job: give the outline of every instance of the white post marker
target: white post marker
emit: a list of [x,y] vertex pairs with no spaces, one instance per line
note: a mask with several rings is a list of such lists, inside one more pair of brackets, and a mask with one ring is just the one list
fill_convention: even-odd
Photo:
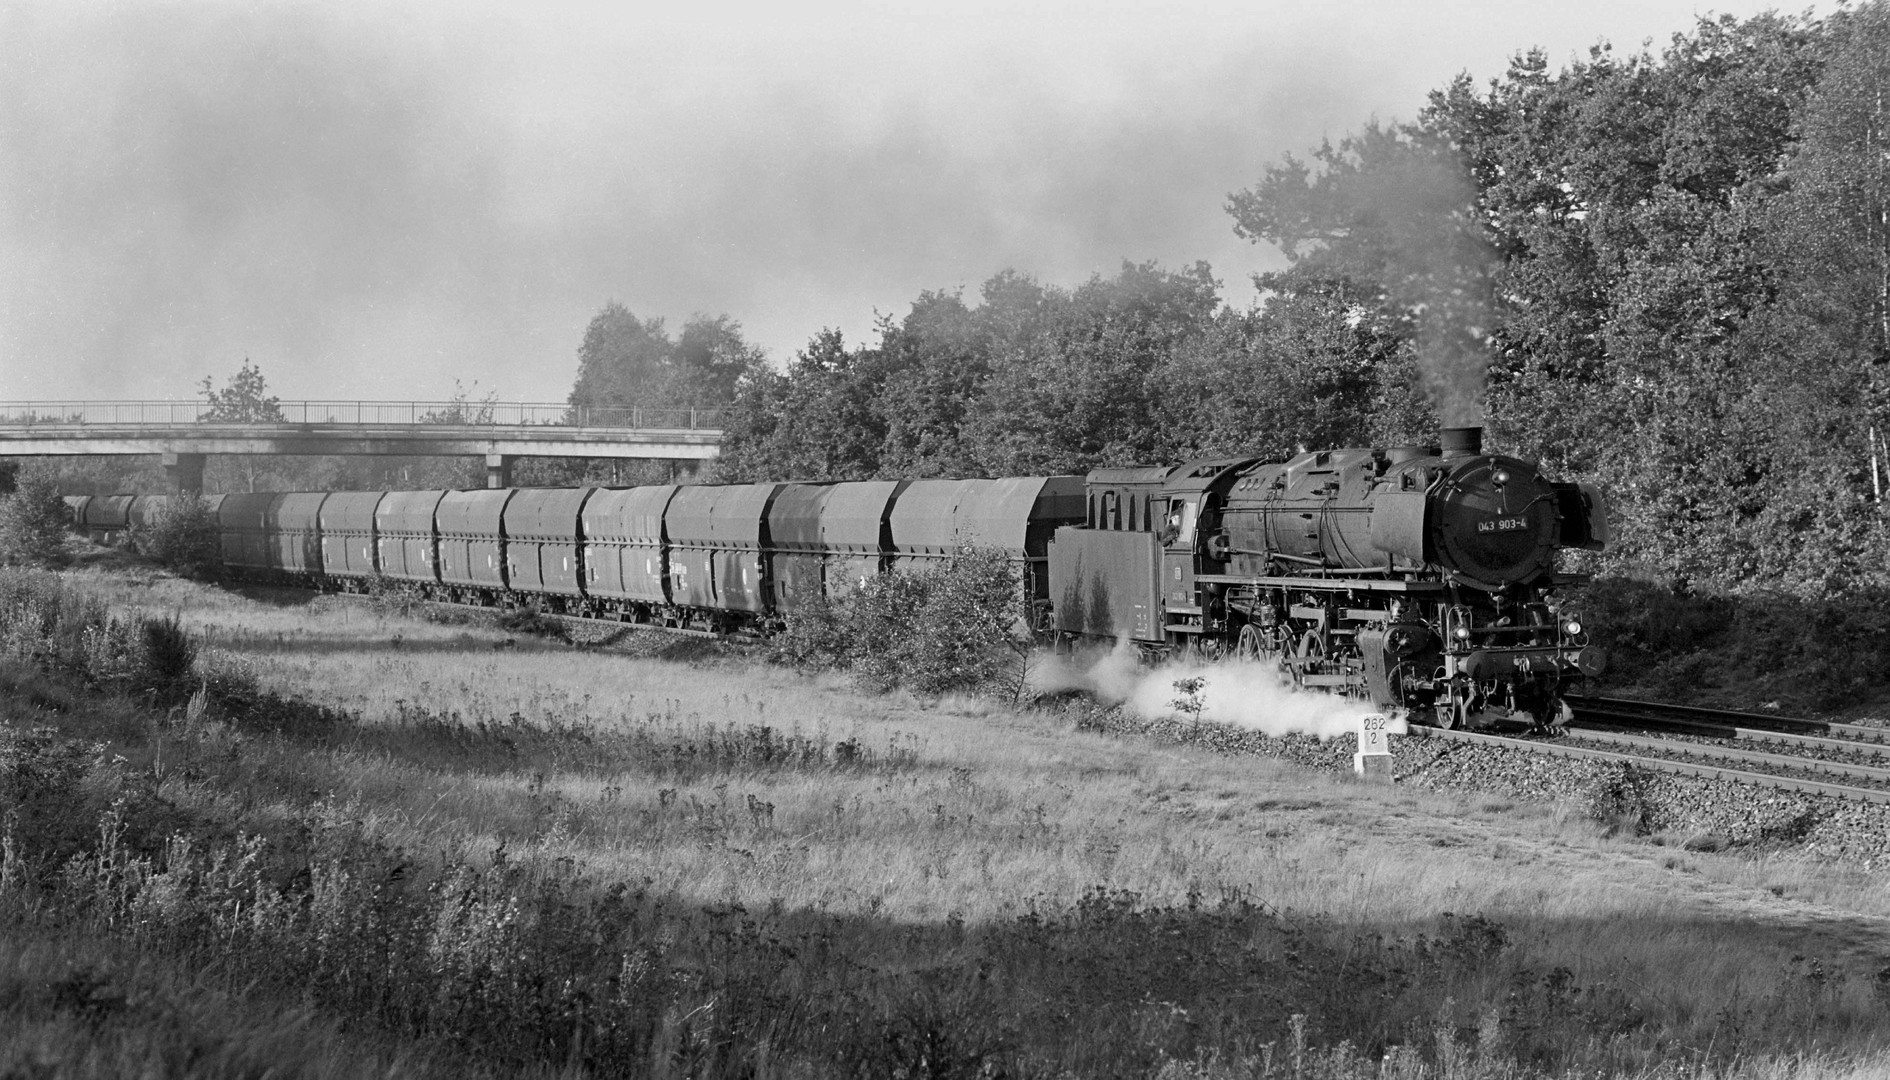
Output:
[[1409,734],[1405,719],[1389,717],[1381,714],[1370,714],[1360,719],[1358,735],[1358,750],[1354,757],[1355,774],[1371,782],[1390,783],[1393,777],[1393,765],[1388,736]]

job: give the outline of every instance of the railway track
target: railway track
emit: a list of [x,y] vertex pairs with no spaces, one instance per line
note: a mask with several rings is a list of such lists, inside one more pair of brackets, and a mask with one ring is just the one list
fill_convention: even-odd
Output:
[[1890,729],[1744,712],[1605,698],[1571,698],[1575,720],[1556,737],[1506,737],[1474,732],[1413,727],[1411,733],[1454,741],[1504,746],[1533,753],[1620,763],[1671,774],[1713,779],[1890,805]]
[[1819,736],[1885,747],[1890,754],[1890,729],[1867,726],[1780,716],[1769,713],[1716,709],[1623,699],[1570,696],[1569,701],[1578,722],[1597,722],[1655,726],[1673,729],[1691,727],[1711,729],[1714,734],[1729,737],[1725,732],[1737,732],[1737,737],[1757,740],[1785,740],[1792,736]]

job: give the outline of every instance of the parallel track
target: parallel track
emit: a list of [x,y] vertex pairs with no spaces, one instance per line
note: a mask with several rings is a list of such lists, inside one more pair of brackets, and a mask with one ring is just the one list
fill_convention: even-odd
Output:
[[[1569,699],[1576,715],[1562,739],[1518,738],[1414,727],[1412,733],[1450,740],[1503,746],[1546,755],[1619,762],[1651,770],[1890,805],[1890,767],[1813,756],[1823,754],[1890,758],[1890,729],[1734,711],[1616,699],[1583,697]],[[1802,753],[1779,753],[1731,746],[1740,742],[1765,744]],[[1665,738],[1619,730],[1626,728],[1641,732],[1666,731],[1682,738]],[[1608,744],[1621,749],[1598,749],[1573,742]],[[1730,764],[1710,764],[1683,759],[1707,759]],[[1828,776],[1835,780],[1815,779],[1801,774]]]
[[1410,734],[1458,742],[1505,747],[1543,755],[1612,762],[1678,775],[1731,781],[1753,785],[1890,805],[1890,789],[1862,787],[1731,768],[1568,745],[1564,742],[1497,736],[1459,730],[1449,730],[1413,725]]
[[1692,725],[1739,731],[1741,738],[1763,738],[1792,733],[1819,736],[1890,746],[1890,729],[1780,716],[1767,713],[1716,709],[1623,699],[1571,696],[1568,700],[1578,719],[1629,724]]

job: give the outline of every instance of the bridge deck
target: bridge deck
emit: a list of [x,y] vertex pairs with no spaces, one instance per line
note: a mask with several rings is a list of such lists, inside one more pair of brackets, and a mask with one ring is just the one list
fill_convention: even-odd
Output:
[[719,410],[598,407],[519,403],[359,402],[300,401],[274,403],[272,419],[236,423],[219,418],[202,402],[58,402],[0,403],[0,456],[131,454],[475,455],[515,457],[604,457],[699,460],[717,457],[722,436]]

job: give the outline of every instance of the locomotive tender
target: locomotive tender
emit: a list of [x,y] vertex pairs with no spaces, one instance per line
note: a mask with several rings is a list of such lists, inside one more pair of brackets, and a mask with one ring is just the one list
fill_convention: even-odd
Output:
[[[528,602],[560,613],[682,630],[725,632],[793,614],[813,596],[840,597],[881,572],[938,563],[965,547],[996,547],[1010,555],[1039,630],[1061,637],[1128,640],[1150,651],[1230,655],[1274,664],[1296,684],[1360,697],[1438,725],[1565,722],[1564,685],[1601,669],[1578,615],[1553,599],[1553,589],[1577,579],[1554,570],[1557,550],[1605,545],[1605,513],[1592,488],[1547,480],[1531,462],[1481,452],[1481,428],[1445,429],[1440,446],[1307,452],[1283,463],[1223,458],[1168,467],[1099,469],[1083,477],[436,491],[258,493],[212,496],[229,573],[360,592],[376,577],[407,584],[438,600],[499,606]],[[76,526],[108,540],[154,520],[165,496],[69,497]]]
[[1151,648],[1218,650],[1277,665],[1296,684],[1347,693],[1441,726],[1566,723],[1563,686],[1602,667],[1577,613],[1557,603],[1552,590],[1581,580],[1554,569],[1559,548],[1601,549],[1607,540],[1601,496],[1589,486],[1549,481],[1532,462],[1482,452],[1480,427],[1444,429],[1440,446],[1305,452],[1282,464],[1243,459],[1198,461],[1167,468],[1104,469],[1089,474],[1087,521],[1056,532],[1049,554],[1055,629],[1066,634],[1126,638]]

